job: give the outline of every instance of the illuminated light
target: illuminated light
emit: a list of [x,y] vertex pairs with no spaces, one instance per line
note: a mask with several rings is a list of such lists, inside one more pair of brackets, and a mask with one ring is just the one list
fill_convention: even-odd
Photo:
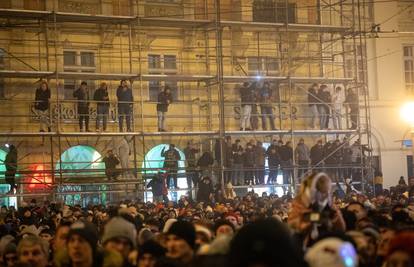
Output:
[[28,188],[32,190],[35,189],[44,189],[48,187],[52,183],[52,179],[50,175],[44,172],[46,170],[45,169],[44,165],[39,164],[33,166],[32,169],[34,172],[30,180]]
[[405,103],[401,108],[400,113],[401,117],[404,121],[408,123],[412,126],[414,126],[414,102],[407,102],[409,103]]
[[[0,204],[1,206],[5,205],[6,206],[13,206],[17,208],[17,197],[6,197],[2,196],[0,199]],[[0,180],[4,180],[5,179],[4,174],[6,170],[4,163],[5,158],[7,154],[4,150],[0,149]],[[4,183],[0,184],[0,194],[4,194],[9,191],[10,187],[8,184],[2,184]],[[16,174],[16,177],[19,177],[19,174]]]
[[11,146],[9,144],[5,144],[5,147],[9,148]]
[[256,78],[258,80],[260,80],[262,77],[259,75],[257,75]]

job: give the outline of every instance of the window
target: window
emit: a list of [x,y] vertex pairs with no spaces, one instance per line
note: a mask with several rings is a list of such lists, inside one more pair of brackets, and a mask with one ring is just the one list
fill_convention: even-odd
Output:
[[266,75],[270,76],[279,74],[279,67],[280,69],[279,61],[277,58],[273,57],[248,57],[248,69],[249,75]]
[[412,93],[414,93],[414,63],[413,48],[414,46],[405,46],[403,47],[404,65],[404,70],[405,84],[407,92]]
[[154,55],[150,54],[149,56],[148,54],[148,68],[151,69],[160,69],[161,67],[161,56],[159,55]]
[[[367,79],[367,71],[366,66],[367,68],[366,59],[366,46],[364,45],[355,45],[357,46],[350,45],[346,45],[345,48],[346,53],[345,54],[345,74],[347,78],[356,78],[358,82],[362,82]],[[355,52],[357,56],[356,63],[355,61]]]
[[74,51],[64,51],[64,65],[65,67],[70,66],[75,66],[76,64],[76,52]]
[[164,55],[164,69],[167,70],[173,70],[175,72],[177,68],[176,63],[176,56],[174,55]]
[[[150,74],[176,74],[177,72],[176,55],[166,55],[148,54],[148,70]],[[149,91],[149,101],[157,101],[159,92],[166,86],[169,86],[174,100],[178,100],[178,87],[177,82],[167,81],[149,81],[148,87]]]
[[131,9],[130,8],[130,1],[128,0],[114,0],[112,1],[113,9],[113,15],[118,16],[129,16],[130,14]]
[[[296,23],[296,3],[287,3],[287,7],[285,1],[265,0],[254,0],[253,5],[253,21],[258,22],[267,22],[286,23],[286,21],[289,23]],[[286,14],[288,17],[286,20]]]
[[95,66],[94,59],[94,53],[92,52],[82,52],[80,53],[81,59],[81,65],[84,66],[93,67]]
[[[86,72],[93,73],[96,71],[95,60],[95,52],[91,51],[77,51],[69,50],[63,52],[64,60],[64,71],[71,72]],[[79,86],[82,80],[64,80],[64,99],[73,99],[73,93],[75,89]],[[92,89],[96,86],[94,81],[86,81],[88,85],[90,97],[92,97],[93,91]]]

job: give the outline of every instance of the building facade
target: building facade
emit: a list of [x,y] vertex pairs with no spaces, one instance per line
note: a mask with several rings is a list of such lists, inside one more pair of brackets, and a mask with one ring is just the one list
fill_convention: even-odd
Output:
[[[214,139],[224,139],[224,135],[231,135],[245,142],[252,139],[269,143],[274,139],[292,140],[294,147],[301,137],[310,146],[320,139],[324,141],[347,137],[353,142],[359,139],[370,147],[368,100],[366,91],[367,73],[365,37],[360,36],[372,19],[371,9],[356,0],[336,1],[303,0],[297,1],[259,0],[255,1],[235,0],[224,1],[202,0],[159,0],[155,1],[111,0],[64,1],[50,0],[1,1],[0,14],[3,25],[0,34],[0,44],[2,55],[0,75],[1,117],[0,131],[2,143],[19,144],[19,153],[26,156],[20,160],[21,170],[41,168],[42,177],[34,179],[48,189],[50,184],[74,183],[74,174],[81,172],[90,165],[65,171],[63,156],[68,149],[81,145],[91,147],[102,157],[110,147],[116,149],[120,143],[127,143],[130,150],[127,169],[132,173],[131,179],[141,178],[147,166],[145,156],[156,145],[175,143],[182,150],[190,139],[199,144],[202,151],[213,150]],[[337,86],[344,92],[351,88],[359,95],[354,104],[358,107],[358,122],[353,130],[344,103],[340,116],[342,127],[336,128],[331,124],[325,129],[309,129],[311,118],[307,90],[313,83],[325,84],[332,95]],[[269,82],[272,93],[268,100],[274,114],[275,129],[239,132],[242,109],[240,101],[240,88],[245,81],[261,88],[265,81]],[[104,133],[79,133],[77,102],[72,95],[83,80],[88,83],[90,130],[95,129],[96,103],[92,100],[95,89],[103,82],[107,82],[110,102],[108,131]],[[121,80],[127,80],[134,96],[133,111],[133,125],[130,133],[122,134],[118,132],[118,114],[116,92]],[[34,110],[34,93],[41,80],[47,80],[51,91],[50,121],[52,125],[50,133],[39,133],[39,119]],[[157,95],[167,86],[171,88],[173,100],[167,114],[167,132],[157,132]],[[254,99],[252,122],[260,125],[260,104]],[[371,165],[365,162],[355,167],[369,176]],[[85,162],[94,156],[84,154]],[[133,191],[137,182],[131,182]]]

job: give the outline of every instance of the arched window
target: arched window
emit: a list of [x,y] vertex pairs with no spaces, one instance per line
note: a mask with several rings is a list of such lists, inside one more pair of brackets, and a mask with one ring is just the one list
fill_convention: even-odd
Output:
[[[67,182],[74,183],[82,183],[81,179],[87,179],[88,182],[98,179],[105,179],[104,172],[105,164],[101,161],[103,156],[91,146],[77,145],[70,148],[63,152],[55,167],[57,180],[62,176]],[[80,204],[84,206],[90,203],[97,204],[104,203],[106,200],[106,194],[102,193],[90,194],[90,192],[106,191],[106,185],[79,185],[65,185],[59,189],[60,192],[89,192],[86,194],[71,194],[63,195],[64,202],[71,205]]]
[[[168,150],[169,148],[169,144],[161,144],[154,147],[147,152],[145,156],[144,160],[142,164],[142,171],[143,177],[147,178],[151,178],[152,175],[156,173],[163,168],[164,161],[164,157],[161,156],[161,152],[163,149]],[[178,186],[181,188],[188,188],[187,183],[185,176],[185,154],[181,150],[176,147],[176,148],[180,155],[181,159],[178,163],[179,170],[178,173]],[[169,192],[169,200],[178,200],[182,194],[183,196],[188,192],[185,190],[179,190],[176,192]],[[149,191],[145,195],[145,201],[152,201],[152,195]]]

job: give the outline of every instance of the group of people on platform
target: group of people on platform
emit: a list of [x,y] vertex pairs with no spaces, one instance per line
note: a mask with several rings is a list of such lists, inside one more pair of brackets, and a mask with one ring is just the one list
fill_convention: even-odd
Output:
[[196,201],[183,195],[177,202],[158,200],[145,202],[139,199],[130,199],[104,204],[81,204],[32,200],[20,203],[18,207],[3,205],[0,210],[0,267],[182,267],[202,267],[206,266],[225,267],[279,266],[302,267],[414,267],[414,178],[410,178],[407,184],[399,190],[383,190],[374,195],[351,192],[346,195],[340,194],[331,187],[332,181],[327,173],[315,173],[304,178],[300,189],[294,198],[289,194],[282,197],[272,194],[249,192],[242,196],[229,197],[219,192],[214,192]]
[[[333,94],[331,94],[326,84],[319,85],[315,83],[308,89],[307,93],[310,116],[309,128],[316,129],[318,124],[321,129],[328,129],[330,119],[335,129],[342,129],[343,117],[350,120],[350,129],[356,129],[359,111],[358,97],[353,88],[348,88],[346,96],[341,86],[337,86]],[[244,82],[240,89],[241,106],[240,115],[240,130],[259,130],[259,118],[261,118],[261,125],[263,130],[276,130],[274,110],[275,104],[280,102],[278,94],[268,81],[260,83],[256,82]],[[96,102],[96,131],[106,131],[110,104],[107,84],[103,81],[91,97],[88,87],[87,82],[83,81],[78,89],[72,93],[77,103],[77,113],[80,131],[89,131],[90,103],[91,98]],[[132,131],[134,96],[126,80],[122,80],[116,92],[119,129],[122,133],[126,127],[126,131]],[[51,93],[46,81],[42,81],[35,95],[35,113],[40,118],[40,131],[51,131],[50,108],[50,101]],[[158,132],[166,131],[165,121],[169,106],[173,101],[171,90],[167,85],[158,95],[156,108],[158,121]],[[260,106],[260,114],[257,107]],[[345,116],[345,106],[347,111]]]
[[[310,115],[309,129],[317,129],[318,123],[320,130],[329,129],[330,119],[334,129],[343,129],[342,123],[343,119],[350,120],[350,129],[356,129],[358,120],[359,108],[358,97],[353,88],[349,88],[345,94],[341,86],[336,86],[332,95],[327,85],[314,83],[307,91],[307,99]],[[259,117],[261,121],[262,130],[276,130],[275,123],[275,116],[273,110],[280,101],[279,93],[276,89],[271,87],[271,83],[267,81],[260,83],[256,81],[250,83],[245,81],[239,90],[241,102],[240,121],[240,131],[251,130],[259,130]],[[268,128],[268,120],[270,128]],[[260,112],[257,108],[260,107]]]
[[[120,84],[116,91],[119,131],[123,132],[125,129],[128,133],[132,131],[133,113],[133,107],[134,99],[132,91],[126,80],[121,80]],[[46,81],[42,81],[36,90],[35,97],[35,103],[34,107],[36,115],[40,118],[40,132],[51,131],[50,108],[50,102],[51,92]],[[107,131],[107,123],[109,115],[110,101],[107,84],[103,81],[94,92],[92,100],[96,102],[96,131]],[[73,92],[73,96],[77,103],[77,114],[79,121],[79,128],[81,132],[89,132],[90,104],[91,96],[88,88],[87,82],[82,81],[80,87]],[[158,131],[165,131],[165,118],[168,107],[173,100],[170,88],[167,85],[158,95],[157,111],[158,121]],[[124,127],[124,121],[126,125]]]

